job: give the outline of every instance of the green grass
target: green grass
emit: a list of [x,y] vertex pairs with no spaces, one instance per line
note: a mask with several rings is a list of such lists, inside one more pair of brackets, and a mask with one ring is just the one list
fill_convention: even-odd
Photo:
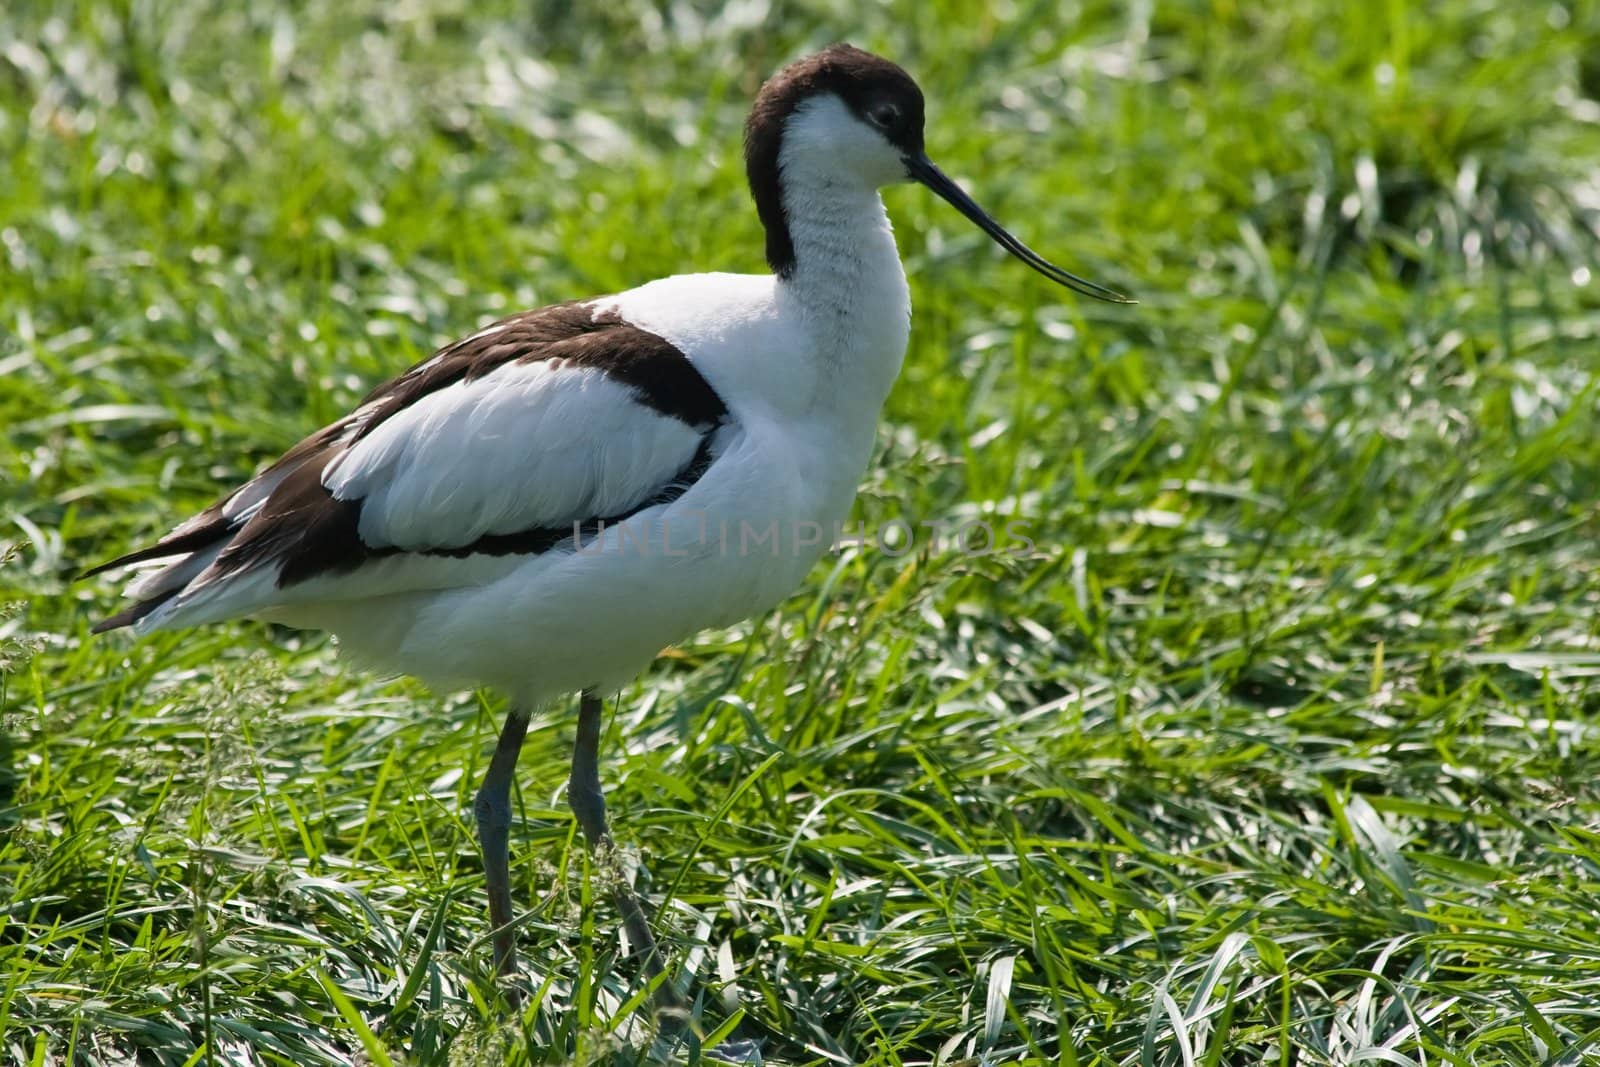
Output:
[[1037,548],[1026,556],[853,552],[830,560],[773,616],[686,643],[623,695],[604,742],[612,813],[680,972],[701,980],[697,1025],[763,1039],[770,1063],[1582,1064],[1600,1059],[1600,587],[1600,384],[1600,7],[1593,1],[980,3],[608,4],[605,15],[554,2],[22,1],[0,12],[0,537],[17,546],[0,571],[0,826],[0,1061],[27,1064],[634,1062],[643,1018],[604,889],[617,870],[590,867],[564,803],[569,717],[536,723],[523,755],[512,867],[534,1000],[518,1015],[493,1000],[470,801],[501,707],[347,669],[325,638],[246,624],[134,641],[87,634],[116,591],[73,574],[162,530],[355,401],[367,386],[504,310],[612,290],[685,268],[761,270],[759,229],[742,186],[738,136],[749,93],[783,59],[841,36],[901,59],[930,94],[929,152],[1042,252],[1144,301],[1128,310],[1074,300],[1000,256],[945,206],[912,188],[888,191],[917,306],[911,348],[858,509],[863,522],[997,516],[1026,521]]

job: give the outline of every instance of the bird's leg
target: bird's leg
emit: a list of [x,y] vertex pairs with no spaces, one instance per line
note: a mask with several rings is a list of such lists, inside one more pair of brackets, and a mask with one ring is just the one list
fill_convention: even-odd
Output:
[[513,708],[508,713],[487,773],[476,795],[474,807],[482,852],[493,940],[496,974],[502,978],[516,971],[515,931],[513,927],[509,874],[509,831],[511,820],[511,788],[516,764],[529,723],[528,714]]
[[[569,786],[569,801],[592,853],[613,848],[598,771],[598,750],[603,718],[603,703],[592,691],[581,693],[577,734]],[[644,972],[648,981],[658,981],[665,967],[641,905],[625,881],[617,881],[613,896],[631,943],[643,959]],[[660,980],[655,993],[660,1038],[672,1046],[682,1039],[689,1022],[689,1008],[670,980]],[[760,1046],[752,1041],[730,1040],[706,1051],[706,1058],[714,1062],[761,1063]]]
[[[603,701],[590,690],[581,694],[576,741],[569,784],[569,801],[591,852],[599,853],[613,846],[607,823],[605,803],[598,772],[598,749],[603,717]],[[642,907],[625,881],[616,882],[614,898],[630,941],[642,958],[646,979],[653,981],[663,972],[664,966]],[[658,989],[658,1003],[665,1007],[681,1008],[670,982],[662,982]]]

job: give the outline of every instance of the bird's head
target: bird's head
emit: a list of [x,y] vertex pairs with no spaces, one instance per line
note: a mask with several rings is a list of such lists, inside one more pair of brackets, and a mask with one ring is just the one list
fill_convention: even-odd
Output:
[[763,84],[746,125],[746,167],[753,196],[768,235],[768,258],[781,276],[794,257],[788,243],[785,186],[802,182],[816,196],[832,188],[872,189],[908,180],[922,183],[948,202],[1009,252],[1049,279],[1083,294],[1110,302],[1131,303],[1128,297],[1077,276],[1043,259],[1013,236],[931,161],[924,148],[925,97],[912,77],[897,64],[847,44],[837,44],[789,65]]

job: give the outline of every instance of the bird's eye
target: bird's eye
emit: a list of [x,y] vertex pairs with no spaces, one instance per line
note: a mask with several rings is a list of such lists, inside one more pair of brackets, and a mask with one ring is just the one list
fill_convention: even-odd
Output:
[[881,103],[873,107],[869,112],[869,119],[878,127],[884,129],[890,129],[897,125],[901,116],[899,108],[893,104],[887,103]]

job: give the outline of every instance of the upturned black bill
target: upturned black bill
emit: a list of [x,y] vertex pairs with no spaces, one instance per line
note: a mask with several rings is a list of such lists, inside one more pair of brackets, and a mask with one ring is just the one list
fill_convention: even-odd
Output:
[[1031,250],[1002,226],[923,154],[903,158],[909,175],[948,202],[992,238],[995,242],[1039,273],[1057,283],[1084,295],[1110,302],[1129,304],[1138,302],[1107,287],[1079,277],[1051,263]]

